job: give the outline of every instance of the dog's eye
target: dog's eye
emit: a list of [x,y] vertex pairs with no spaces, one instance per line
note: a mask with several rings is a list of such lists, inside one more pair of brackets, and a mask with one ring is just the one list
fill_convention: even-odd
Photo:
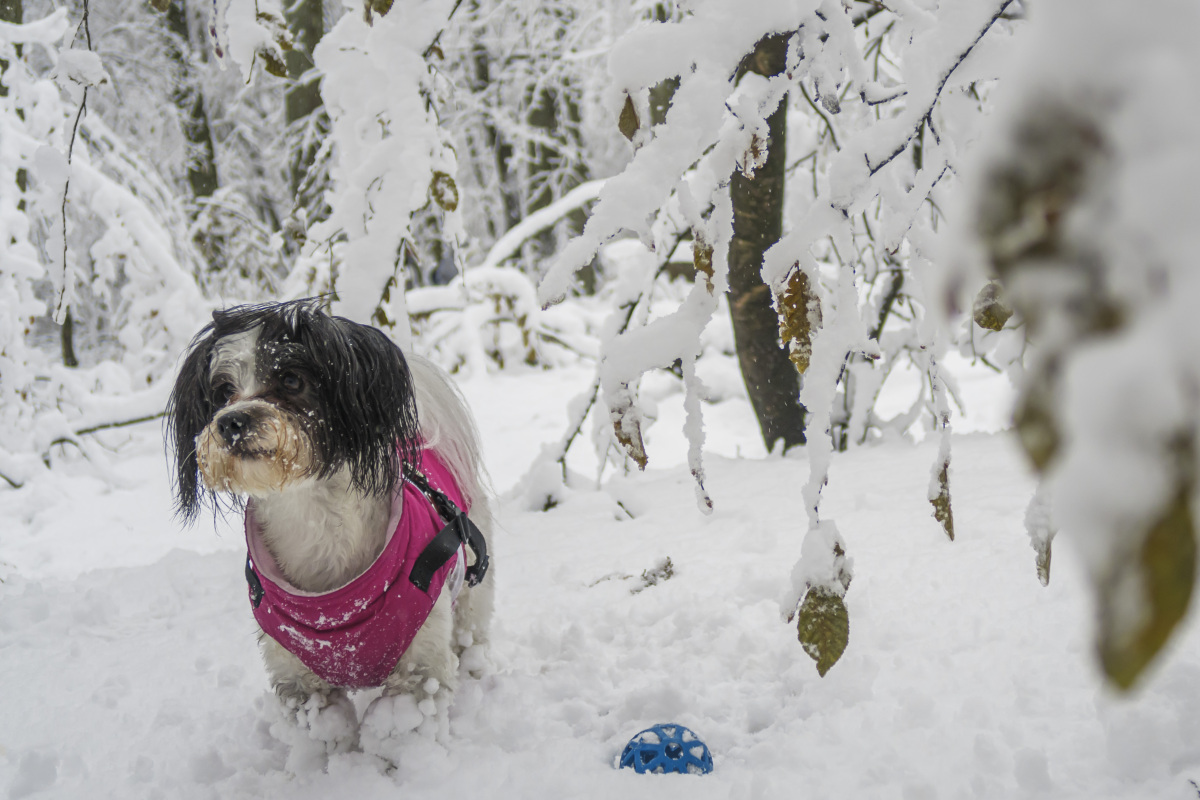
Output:
[[291,392],[299,392],[303,387],[303,381],[297,374],[289,372],[284,374],[281,378],[281,384],[286,391]]
[[233,397],[236,393],[235,387],[230,383],[224,383],[214,389],[214,398],[222,405],[227,404]]

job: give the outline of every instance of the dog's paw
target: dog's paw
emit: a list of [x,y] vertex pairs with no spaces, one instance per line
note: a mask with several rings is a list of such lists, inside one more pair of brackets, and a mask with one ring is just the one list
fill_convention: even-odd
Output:
[[356,711],[349,697],[343,691],[327,695],[315,694],[302,701],[297,698],[281,699],[275,706],[275,716],[269,727],[271,735],[289,747],[285,769],[295,774],[323,770],[330,755],[352,751],[358,748],[358,724]]
[[306,732],[311,739],[324,745],[328,754],[343,753],[356,749],[358,741],[358,727],[357,712],[350,698],[343,692],[338,692],[323,698],[319,695],[314,695],[296,709],[296,718],[298,727]]
[[431,747],[440,747],[437,743],[446,740],[449,732],[448,715],[451,693],[435,680],[429,677],[415,694],[383,695],[372,702],[365,713],[360,729],[360,743],[364,752],[378,756],[394,768],[400,766],[402,754],[412,758]]
[[465,671],[468,676],[474,679],[479,679],[491,671],[491,663],[488,646],[484,643],[475,643],[462,650],[459,658],[460,670]]

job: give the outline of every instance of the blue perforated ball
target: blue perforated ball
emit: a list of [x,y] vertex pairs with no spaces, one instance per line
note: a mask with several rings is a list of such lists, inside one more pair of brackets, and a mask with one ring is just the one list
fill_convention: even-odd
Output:
[[706,774],[713,770],[713,761],[709,749],[690,729],[678,724],[660,724],[642,731],[633,737],[623,751],[619,761],[619,768],[631,767],[638,773],[669,773]]

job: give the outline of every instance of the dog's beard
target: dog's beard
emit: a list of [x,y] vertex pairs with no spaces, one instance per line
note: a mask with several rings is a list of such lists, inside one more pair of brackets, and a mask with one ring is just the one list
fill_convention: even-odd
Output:
[[295,418],[272,406],[256,415],[254,427],[244,434],[234,447],[219,434],[216,419],[204,428],[197,440],[197,454],[199,469],[205,484],[210,490],[259,496],[283,490],[313,475],[318,471],[312,439]]

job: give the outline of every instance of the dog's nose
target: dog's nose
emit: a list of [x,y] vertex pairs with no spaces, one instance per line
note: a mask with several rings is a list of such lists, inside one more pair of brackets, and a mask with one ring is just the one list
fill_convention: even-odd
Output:
[[231,411],[220,416],[217,421],[217,429],[220,436],[229,445],[234,445],[248,432],[251,424],[251,417],[246,411]]

